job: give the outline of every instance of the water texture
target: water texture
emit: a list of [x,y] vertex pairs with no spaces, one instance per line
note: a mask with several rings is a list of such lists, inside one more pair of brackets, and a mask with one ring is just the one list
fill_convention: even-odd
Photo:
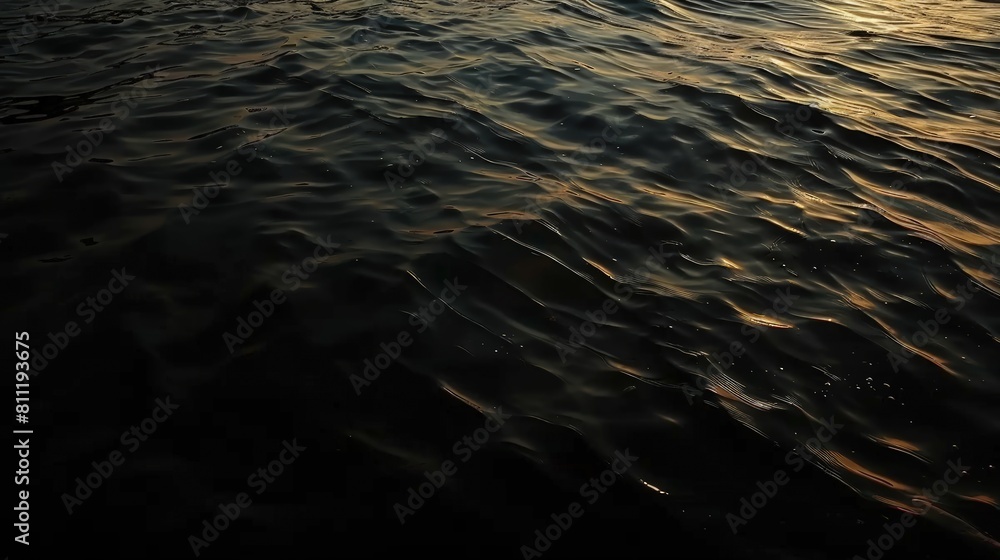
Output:
[[[36,361],[33,393],[39,470],[35,540],[131,558],[194,558],[188,538],[247,486],[247,477],[295,438],[306,450],[201,557],[377,557],[388,553],[517,559],[574,499],[587,511],[543,553],[545,558],[861,558],[904,512],[918,513],[886,558],[1000,558],[1000,3],[986,1],[596,0],[233,2],[51,0],[50,4],[7,2],[0,17],[0,170],[5,331],[28,330],[38,351],[72,320],[82,329],[53,358]],[[61,500],[165,394],[181,408],[71,515]],[[398,505],[448,459],[458,471],[401,525]],[[626,450],[638,459],[591,505],[578,490]],[[731,517],[780,469],[791,479],[750,519]],[[476,450],[459,444],[499,410],[511,417]],[[87,304],[122,269],[135,278],[109,301]],[[925,495],[952,462],[960,479],[932,500]],[[842,425],[822,446],[800,451],[829,422]]]

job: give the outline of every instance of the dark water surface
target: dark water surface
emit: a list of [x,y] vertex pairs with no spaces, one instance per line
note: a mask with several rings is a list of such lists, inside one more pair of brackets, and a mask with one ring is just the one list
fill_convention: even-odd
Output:
[[[27,330],[32,342],[32,546],[69,546],[81,558],[193,558],[190,536],[245,491],[253,502],[200,553],[200,558],[529,557],[540,532],[577,502],[584,513],[541,554],[545,558],[879,558],[867,541],[890,543],[884,558],[1000,558],[1000,4],[975,0],[683,1],[178,2],[69,0],[48,4],[4,2],[0,66],[4,335]],[[423,506],[398,521],[409,496],[447,460],[456,467]],[[71,503],[81,480],[118,450],[125,461],[78,505]],[[168,396],[178,408],[148,435],[120,437]],[[305,450],[262,489],[252,475],[279,457],[292,439]],[[638,459],[601,494],[588,485],[626,451]],[[905,511],[919,514],[900,536],[883,536]],[[509,417],[496,432],[478,431],[497,410]]]

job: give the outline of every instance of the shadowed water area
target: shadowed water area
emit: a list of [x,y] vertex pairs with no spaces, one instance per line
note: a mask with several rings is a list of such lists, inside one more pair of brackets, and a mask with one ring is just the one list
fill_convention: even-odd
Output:
[[[519,559],[574,501],[585,511],[544,550],[542,558],[860,558],[906,511],[917,515],[884,558],[1000,558],[1000,3],[983,1],[756,0],[295,2],[69,1],[47,5],[6,2],[0,20],[0,252],[5,332],[30,331],[33,350],[33,547],[70,544],[82,557],[193,558],[190,537],[242,491],[254,500],[199,558],[357,558],[396,554]],[[64,496],[115,449],[126,459],[82,504],[68,509]],[[134,450],[119,438],[168,395],[179,408]],[[269,464],[293,438],[307,449],[258,495],[247,477]],[[626,451],[637,459],[591,504],[581,489]],[[400,523],[400,506],[449,459],[458,469]],[[763,505],[743,506],[781,470],[788,478]],[[100,293],[123,267],[134,278],[110,298]],[[500,411],[509,417],[495,432],[476,432]],[[960,464],[939,494],[925,494]]]

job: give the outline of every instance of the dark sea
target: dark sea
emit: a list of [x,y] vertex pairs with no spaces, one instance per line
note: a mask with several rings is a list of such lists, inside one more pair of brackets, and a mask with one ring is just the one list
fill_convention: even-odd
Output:
[[0,12],[0,244],[3,328],[12,402],[13,538],[9,558],[158,559],[442,558],[447,559],[1000,559],[1000,3],[980,0],[532,0],[300,1],[4,0]]

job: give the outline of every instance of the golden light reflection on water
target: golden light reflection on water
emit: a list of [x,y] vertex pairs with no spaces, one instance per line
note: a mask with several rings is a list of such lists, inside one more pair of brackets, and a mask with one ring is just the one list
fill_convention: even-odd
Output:
[[[453,227],[413,229],[426,241],[472,224],[496,228],[512,217],[541,224],[561,242],[572,242],[578,228],[589,239],[611,234],[562,224],[552,207],[589,217],[584,209],[628,206],[644,219],[670,222],[665,234],[694,241],[681,251],[673,270],[639,278],[618,257],[629,248],[611,247],[569,259],[539,242],[501,232],[505,239],[585,281],[623,282],[669,303],[703,306],[710,297],[722,302],[724,321],[762,327],[785,342],[820,325],[820,343],[829,333],[876,334],[932,365],[938,378],[972,379],[953,347],[914,344],[912,322],[901,323],[890,304],[911,306],[916,314],[934,310],[917,294],[863,285],[872,279],[870,262],[827,273],[780,245],[789,240],[830,241],[831,262],[839,257],[832,243],[867,245],[902,261],[913,257],[903,246],[925,239],[955,255],[958,268],[981,285],[1000,293],[996,276],[965,262],[1000,243],[1000,227],[987,213],[953,202],[960,196],[1000,194],[995,173],[982,164],[1000,158],[1000,109],[988,109],[1000,94],[1000,73],[962,55],[971,42],[996,43],[1000,20],[995,4],[962,0],[949,3],[907,0],[886,3],[852,0],[822,3],[733,2],[733,14],[713,13],[690,3],[658,0],[664,18],[635,17],[599,3],[581,2],[582,14],[556,18],[540,2],[429,6],[420,2],[390,7],[404,20],[473,37],[493,37],[494,46],[472,54],[456,49],[421,58],[419,71],[403,56],[409,43],[430,48],[439,41],[408,29],[344,49],[323,46],[335,29],[294,29],[289,38],[257,47],[261,54],[219,57],[234,68],[259,63],[278,47],[305,51],[297,66],[343,79],[346,88],[375,98],[386,81],[406,84],[379,113],[395,124],[412,115],[441,117],[447,99],[478,115],[476,135],[455,139],[452,165],[468,175],[428,181],[426,192],[437,197],[476,194],[448,205],[466,221]],[[766,417],[808,397],[795,390],[769,392],[771,382],[732,373],[712,377],[708,386],[735,420],[767,438],[775,431]],[[553,167],[522,165],[535,150],[563,162],[591,132],[567,133],[567,123],[581,112],[597,122],[625,114],[636,126],[606,148],[597,163],[554,178]],[[822,456],[857,491],[903,510],[917,484],[870,459],[839,449]],[[782,282],[827,296],[841,308],[801,308],[777,317],[717,289],[716,280],[769,293]],[[868,438],[881,450],[922,464],[939,455],[916,439],[888,431]],[[664,388],[664,380],[612,349],[600,359],[630,381]],[[525,187],[547,211],[522,211],[496,202],[505,191]],[[453,75],[474,66],[477,78],[506,67],[523,67],[526,59],[531,66],[486,88]],[[520,280],[543,277],[553,269],[525,257]],[[469,406],[479,407],[460,386],[443,385],[445,392]],[[926,293],[954,297],[954,287],[928,280]],[[757,167],[738,182],[727,158]],[[825,371],[849,363],[846,349],[842,361],[813,366],[835,382],[842,379]],[[996,498],[980,492],[966,499],[996,507]],[[437,103],[422,104],[408,97],[429,90]],[[796,126],[791,134],[775,133],[790,115]],[[700,336],[711,330],[709,321],[691,321]],[[874,226],[859,219],[865,211],[886,222]],[[371,3],[351,2],[335,9],[371,9]],[[705,359],[712,352],[692,347],[684,350]],[[509,142],[499,157],[490,142]],[[528,295],[540,309],[547,305],[542,296]],[[672,416],[660,415],[663,424],[681,423]],[[643,483],[656,493],[666,484]],[[809,117],[794,116],[811,106]]]

